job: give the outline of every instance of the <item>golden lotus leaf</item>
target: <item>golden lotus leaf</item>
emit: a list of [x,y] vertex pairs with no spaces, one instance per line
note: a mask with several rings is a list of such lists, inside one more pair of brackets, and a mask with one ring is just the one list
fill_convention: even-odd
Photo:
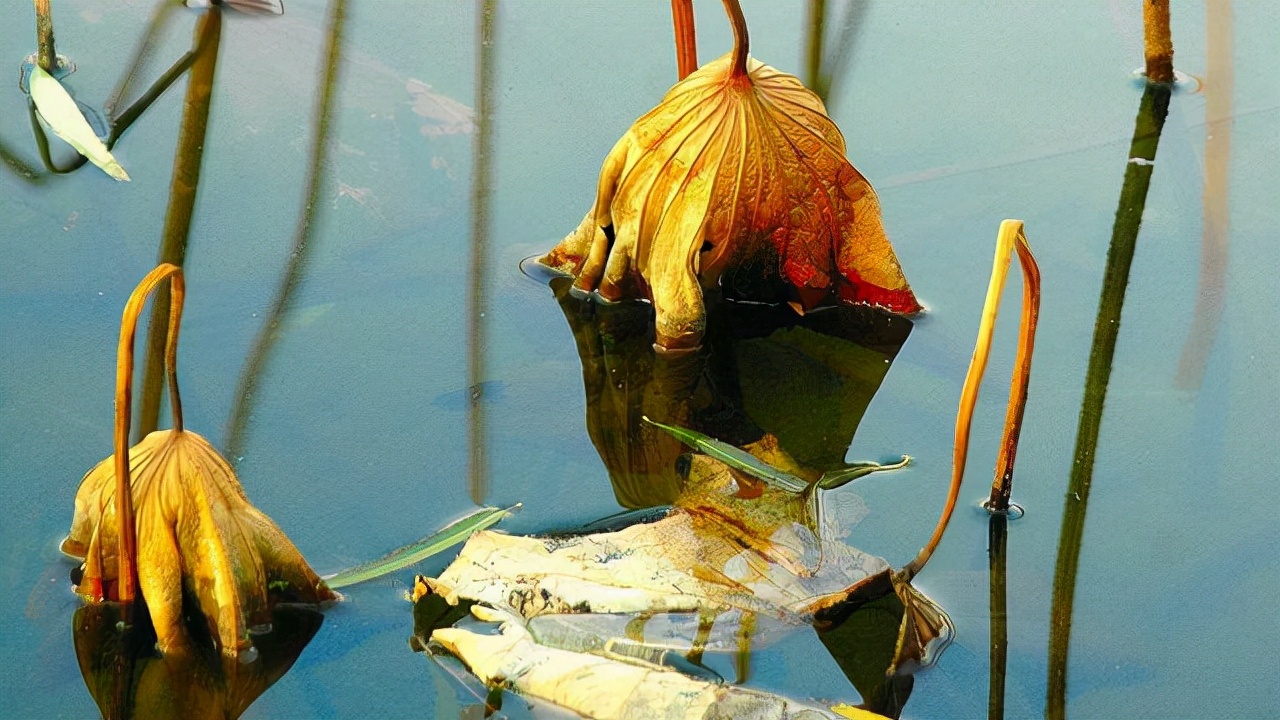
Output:
[[633,296],[653,301],[658,345],[668,348],[695,347],[700,341],[706,324],[702,289],[720,286],[727,297],[772,302],[788,302],[799,312],[830,301],[875,305],[902,314],[920,310],[883,228],[879,203],[873,188],[846,158],[844,140],[819,98],[794,77],[751,59],[740,69],[731,53],[711,62],[675,85],[658,106],[635,122],[609,153],[600,175],[595,205],[578,227],[540,261],[545,265],[576,277],[575,286],[613,301]]
[[[139,585],[163,652],[181,650],[189,645],[183,618],[183,594],[193,598],[210,625],[210,633],[225,654],[235,655],[251,647],[250,632],[270,627],[272,606],[279,600],[316,603],[336,598],[284,533],[270,518],[250,504],[230,465],[203,437],[190,431],[164,430],[149,434],[129,451],[137,532]],[[92,600],[113,599],[117,581],[118,533],[115,491],[114,455],[99,463],[83,480],[76,497],[71,533],[62,545],[65,552],[85,559],[85,571],[76,590]]]

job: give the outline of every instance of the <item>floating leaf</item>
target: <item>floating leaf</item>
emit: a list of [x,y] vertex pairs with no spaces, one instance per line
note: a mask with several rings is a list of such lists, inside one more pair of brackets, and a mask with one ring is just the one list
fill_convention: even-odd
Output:
[[41,116],[57,136],[61,138],[109,175],[117,180],[127,181],[131,178],[99,138],[97,133],[82,113],[74,100],[58,80],[38,66],[33,66],[30,72],[29,83],[30,95]]
[[476,511],[450,524],[438,531],[418,541],[397,549],[376,560],[367,562],[324,578],[331,589],[337,589],[371,580],[410,566],[465,540],[474,533],[492,526],[522,506],[518,504],[508,508],[487,507]]
[[705,324],[702,288],[720,285],[726,294],[752,300],[787,301],[798,313],[833,299],[879,306],[901,314],[922,309],[907,283],[883,228],[878,198],[868,181],[846,160],[843,137],[827,115],[822,101],[795,77],[753,60],[746,60],[745,49],[714,60],[675,85],[657,107],[639,119],[614,147],[602,167],[595,205],[577,228],[540,262],[576,277],[576,285],[610,300],[645,296],[654,304],[658,344],[669,349],[699,345]]

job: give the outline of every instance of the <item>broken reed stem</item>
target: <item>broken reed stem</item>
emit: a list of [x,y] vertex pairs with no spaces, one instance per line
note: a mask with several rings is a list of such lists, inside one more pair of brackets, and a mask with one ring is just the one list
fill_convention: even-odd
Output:
[[[1012,241],[1018,255],[1024,278],[1021,321],[1017,352],[1012,376],[1006,419],[987,509],[994,512],[1008,512],[1015,459],[1026,405],[1034,343],[1040,307],[1040,273],[1020,224]],[[1001,232],[1002,238],[1006,227],[1002,223]]]
[[678,79],[682,80],[698,68],[697,55],[695,25],[692,0],[671,0],[678,71]]
[[1174,51],[1171,37],[1169,0],[1143,0],[1145,72],[1149,83],[1174,83],[1173,56]]
[[38,47],[37,54],[37,63],[39,67],[52,75],[58,66],[50,4],[50,0],[34,0],[34,5],[36,16],[36,26]]
[[992,514],[989,520],[988,546],[990,583],[989,598],[990,630],[990,667],[988,720],[1003,720],[1007,665],[1008,629],[1007,604],[1007,546],[1009,518],[1007,514]]
[[824,93],[818,92],[822,84],[823,46],[825,30],[826,4],[825,0],[808,0],[808,31],[806,41],[806,84],[808,88],[823,97]]
[[[1026,245],[1022,221],[1007,219],[1000,225],[993,268],[973,356],[964,382],[956,421],[952,478],[945,506],[931,538],[915,559],[901,569],[897,575],[899,580],[909,582],[926,564],[939,544],[948,525],[957,501],[966,464],[973,411],[977,401],[979,389],[989,356],[1001,291],[1004,285],[1013,249],[1019,243]],[[1029,285],[1034,281],[1028,273],[1028,263],[1020,251],[1025,282]],[[1030,261],[1030,267],[1034,270],[1035,264],[1028,251],[1026,256]],[[1030,363],[1030,347],[1027,347],[1026,362]],[[1017,433],[1016,428],[1012,435],[1016,444]],[[1038,290],[1038,270],[1035,282]]]
[[118,600],[125,605],[135,600],[137,589],[137,561],[136,532],[131,490],[129,446],[134,349],[138,317],[149,297],[164,280],[169,279],[171,306],[165,350],[176,430],[181,430],[181,407],[176,376],[176,353],[181,316],[185,295],[185,286],[181,268],[164,262],[148,273],[131,294],[124,308],[118,347],[113,448],[116,479],[117,522],[119,535],[118,566]]
[[[194,33],[193,61],[186,91],[171,180],[169,199],[157,262],[183,266],[198,190],[216,67],[220,46],[221,10],[210,7],[198,20]],[[161,356],[165,340],[156,330],[164,326],[170,313],[169,290],[161,287],[152,306],[148,329],[146,363],[144,373],[136,443],[158,427],[162,393]],[[170,398],[175,427],[182,429],[177,398]]]
[[733,30],[734,39],[733,56],[731,66],[731,77],[744,77],[748,76],[747,61],[749,53],[749,39],[747,25],[740,4],[737,0],[723,0],[723,4]]

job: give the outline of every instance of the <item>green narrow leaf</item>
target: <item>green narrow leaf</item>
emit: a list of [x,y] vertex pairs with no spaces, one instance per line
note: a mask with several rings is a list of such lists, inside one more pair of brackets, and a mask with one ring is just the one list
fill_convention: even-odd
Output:
[[412,565],[465,540],[474,533],[490,527],[520,508],[520,503],[508,508],[486,507],[472,513],[448,525],[439,531],[418,541],[397,549],[378,559],[323,577],[331,589],[337,589],[375,579]]
[[37,65],[32,68],[29,83],[30,96],[34,102],[39,113],[54,133],[116,180],[129,181],[128,174],[98,137],[73,99],[59,81]]
[[851,463],[847,467],[829,471],[823,474],[818,481],[818,486],[825,490],[835,489],[847,483],[875,472],[898,469],[905,467],[912,461],[909,455],[903,455],[900,462],[888,464],[882,464],[866,461]]
[[646,416],[641,416],[644,421],[665,431],[690,446],[734,468],[766,482],[781,490],[796,493],[804,493],[808,488],[808,483],[801,478],[770,465],[741,449],[693,430],[668,425],[651,420]]

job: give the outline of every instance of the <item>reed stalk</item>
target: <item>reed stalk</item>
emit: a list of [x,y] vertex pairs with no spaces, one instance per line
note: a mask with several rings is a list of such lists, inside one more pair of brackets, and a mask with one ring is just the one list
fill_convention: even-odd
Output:
[[1169,0],[1143,0],[1145,74],[1150,83],[1173,83],[1175,79],[1173,65],[1173,48],[1170,25],[1170,9]]
[[51,11],[50,0],[34,0],[36,19],[37,45],[37,65],[47,72],[53,75],[58,68],[58,64]]
[[692,0],[671,0],[678,71],[678,79],[682,80],[698,68],[696,40],[695,23]]
[[1065,499],[1052,594],[1045,716],[1051,720],[1064,720],[1066,715],[1067,670],[1074,596],[1096,451],[1109,379],[1120,325],[1122,308],[1161,132],[1167,115],[1172,87],[1168,84],[1147,83],[1137,116],[1104,272],[1098,311],[1088,363],[1072,468]]

